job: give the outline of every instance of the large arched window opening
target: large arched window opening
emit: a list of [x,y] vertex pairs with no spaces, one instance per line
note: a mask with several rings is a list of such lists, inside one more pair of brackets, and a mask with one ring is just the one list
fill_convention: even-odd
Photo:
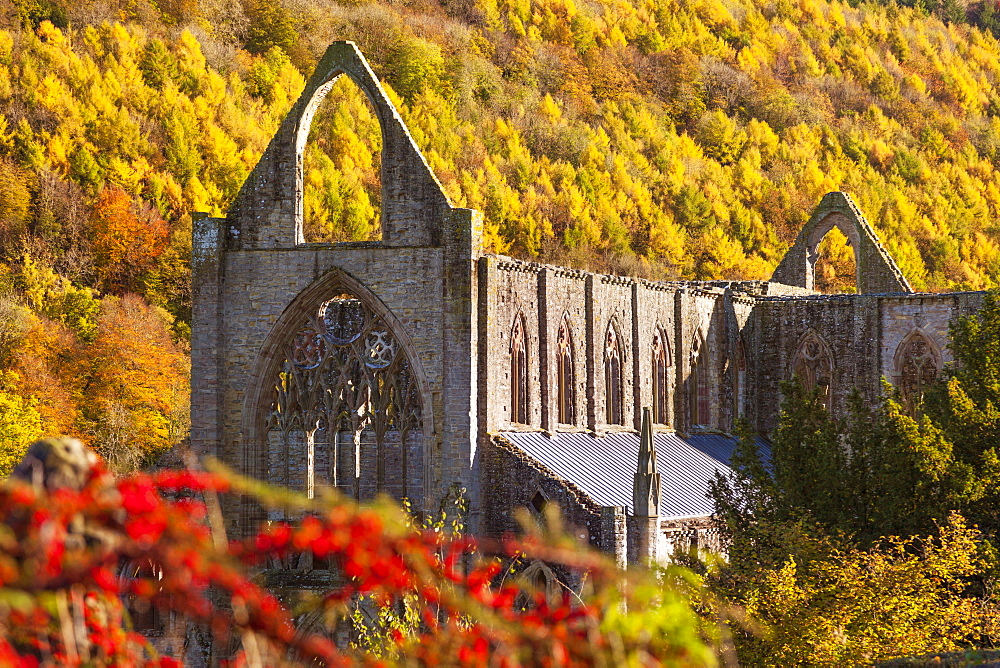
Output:
[[670,424],[669,371],[671,367],[671,357],[668,337],[662,329],[657,329],[652,346],[653,398],[653,419],[655,423],[665,425]]
[[560,326],[557,338],[557,372],[558,422],[564,424],[575,424],[575,394],[574,353],[573,342],[568,320],[564,318]]
[[710,385],[708,348],[700,337],[695,339],[695,345],[692,351],[692,359],[688,382],[689,424],[694,427],[711,427],[711,418]]
[[915,415],[923,399],[925,391],[940,375],[942,368],[942,359],[938,348],[926,334],[916,328],[899,344],[895,357],[895,379],[903,401],[904,409],[911,415]]
[[382,131],[376,112],[367,96],[350,77],[342,75],[335,80],[315,111],[302,157],[303,171],[303,233],[305,242],[373,241],[381,239],[380,211],[382,194],[381,188]]
[[858,292],[856,254],[851,241],[838,227],[833,226],[815,249],[813,261],[814,289],[820,292],[829,294],[840,293],[854,293]]
[[283,358],[273,379],[274,389],[266,423],[267,481],[300,490],[312,497],[318,485],[335,486],[349,496],[367,500],[382,492],[397,498],[423,499],[423,443],[421,399],[415,375],[402,345],[385,320],[363,300],[347,292],[333,292],[313,312],[303,317],[296,333],[283,345]]
[[622,353],[619,338],[614,325],[610,323],[605,339],[605,352],[604,356],[605,376],[605,387],[606,419],[608,424],[619,425],[623,423],[622,390]]
[[828,346],[821,336],[813,331],[809,331],[802,338],[793,359],[792,371],[807,392],[817,391],[820,403],[828,410],[832,409],[833,381],[833,357]]
[[524,320],[523,316],[519,315],[515,318],[511,336],[510,361],[511,421],[522,424],[527,424],[528,418],[527,361]]
[[860,280],[858,273],[857,252],[860,242],[860,234],[856,226],[843,213],[833,212],[824,217],[809,233],[806,249],[806,268],[805,287],[827,293],[848,292],[858,292]]

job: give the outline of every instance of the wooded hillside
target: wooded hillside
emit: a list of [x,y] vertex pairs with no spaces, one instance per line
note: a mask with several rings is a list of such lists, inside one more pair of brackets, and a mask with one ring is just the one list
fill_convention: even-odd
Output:
[[[38,432],[68,431],[84,435],[107,452],[129,430],[150,436],[125,448],[125,462],[162,450],[184,432],[189,301],[190,212],[223,214],[326,46],[335,39],[356,40],[381,77],[455,204],[484,210],[490,251],[654,278],[766,278],[825,191],[846,189],[864,209],[916,290],[979,289],[1000,283],[1000,90],[1000,42],[966,21],[990,27],[992,5],[902,7],[805,0],[588,0],[463,0],[389,3],[243,0],[19,1],[0,3],[0,304],[2,318],[0,408],[24,433],[0,434],[0,441],[23,442]],[[307,238],[316,241],[377,239],[380,133],[363,94],[343,78],[319,111],[306,156]],[[850,290],[853,256],[841,239],[831,239],[821,279],[828,290]],[[145,389],[123,394],[107,385],[128,370]],[[138,330],[154,351],[113,344]]]

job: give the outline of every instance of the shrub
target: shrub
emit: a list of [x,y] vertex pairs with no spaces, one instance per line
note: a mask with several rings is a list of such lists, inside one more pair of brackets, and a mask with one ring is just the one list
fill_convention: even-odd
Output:
[[[240,646],[235,665],[323,662],[327,665],[438,665],[605,665],[715,665],[702,633],[707,632],[678,589],[663,589],[620,572],[608,560],[563,538],[542,539],[538,533],[492,546],[440,529],[416,530],[397,506],[386,500],[362,507],[330,491],[311,499],[245,479],[215,465],[215,472],[167,471],[115,479],[74,439],[47,439],[34,444],[15,475],[36,481],[33,486],[15,477],[0,484],[0,602],[0,660],[13,665],[177,665],[172,659],[157,657],[143,637],[130,630],[123,598],[148,604],[211,628],[217,647]],[[359,649],[340,649],[331,641],[333,625],[318,631],[296,626],[296,619],[319,616],[332,625],[345,618],[360,596],[384,609],[406,602],[412,611],[407,629],[389,628],[381,658]],[[328,562],[342,584],[291,612],[253,577],[265,564],[304,554]],[[215,501],[219,493],[250,494],[266,506],[298,509],[303,513],[298,523],[267,522],[249,539],[226,541]],[[559,564],[587,575],[585,593],[541,592],[501,576],[501,559],[516,556]],[[153,564],[157,576],[118,577],[118,566],[123,563]]]

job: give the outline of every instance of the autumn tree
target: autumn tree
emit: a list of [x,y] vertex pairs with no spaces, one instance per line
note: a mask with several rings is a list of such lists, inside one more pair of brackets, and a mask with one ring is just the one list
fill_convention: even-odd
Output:
[[102,300],[94,342],[83,352],[86,380],[84,391],[87,401],[82,408],[81,427],[112,467],[121,470],[133,469],[173,446],[183,437],[188,427],[189,361],[185,353],[173,342],[169,328],[172,320],[165,312],[149,305],[136,295],[127,294],[121,297],[107,297]]
[[118,293],[134,291],[139,287],[142,276],[151,269],[156,258],[163,254],[169,231],[165,222],[155,212],[137,203],[125,192],[117,188],[105,187],[98,196],[92,216],[91,238],[99,287]]

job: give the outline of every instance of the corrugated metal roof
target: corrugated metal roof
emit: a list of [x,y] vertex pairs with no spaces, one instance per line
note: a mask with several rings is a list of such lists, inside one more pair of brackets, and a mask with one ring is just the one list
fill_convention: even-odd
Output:
[[[632,514],[632,493],[640,442],[639,433],[612,433],[600,437],[584,433],[562,433],[552,436],[539,432],[504,432],[500,435],[526,454],[583,491],[599,506],[625,506],[627,513]],[[716,434],[693,435],[682,438],[678,434],[661,432],[654,435],[658,469],[661,475],[661,517],[670,518],[708,516],[713,512],[713,505],[706,495],[716,471],[731,473],[728,464],[737,442],[735,438]]]

